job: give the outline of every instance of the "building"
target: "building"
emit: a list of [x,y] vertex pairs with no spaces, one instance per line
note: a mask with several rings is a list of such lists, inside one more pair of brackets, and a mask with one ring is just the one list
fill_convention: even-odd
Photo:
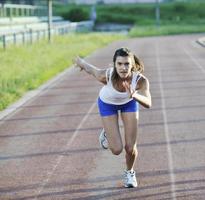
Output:
[[0,3],[4,3],[15,4],[25,4],[34,5],[35,4],[35,0],[1,0]]

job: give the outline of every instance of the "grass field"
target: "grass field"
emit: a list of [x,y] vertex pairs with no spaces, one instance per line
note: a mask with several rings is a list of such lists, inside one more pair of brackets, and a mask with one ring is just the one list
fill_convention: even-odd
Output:
[[[155,13],[156,3],[149,3],[151,4],[146,3],[140,4],[114,4],[106,5],[100,4],[96,5],[97,19],[97,23],[107,23],[105,22],[122,23],[140,25],[155,25]],[[164,3],[160,3],[160,16],[162,25],[173,24],[199,24],[203,25],[205,21],[205,14],[204,10],[205,6],[205,1],[194,0],[194,1],[169,2]],[[91,9],[91,6],[85,5],[69,5],[61,7],[56,6],[54,10],[56,14],[64,16],[67,19],[72,21],[79,18],[81,19],[88,20]],[[78,13],[72,11],[77,9]]]
[[151,36],[168,35],[179,34],[196,33],[201,33],[205,32],[205,26],[191,25],[183,24],[185,25],[161,25],[158,27],[153,25],[141,26],[137,26],[137,25],[132,28],[129,33],[128,33],[130,37],[142,37]]
[[[117,4],[104,5],[102,4],[96,6],[97,18],[97,24],[110,22],[109,23],[131,24],[133,27],[130,32],[128,36],[135,37],[139,37],[159,35],[179,34],[190,33],[198,33],[205,32],[205,14],[204,10],[205,6],[205,1],[199,0],[191,0],[184,1],[178,2],[170,2],[160,3],[160,27],[156,27],[156,21],[155,12],[156,4],[152,3],[140,4],[123,4],[125,5]],[[82,19],[86,20],[89,19],[89,13],[92,7],[87,5],[79,6],[73,5],[69,5],[62,8],[56,7],[56,13],[63,16],[67,19],[74,20]]]
[[87,34],[76,34],[78,35],[71,34],[64,36],[58,36],[54,38],[52,44],[48,44],[47,41],[43,41],[36,43],[32,45],[15,47],[15,46],[10,47],[5,51],[2,49],[0,49],[0,110],[2,110],[10,104],[19,98],[27,91],[36,88],[48,80],[55,75],[62,71],[66,68],[72,65],[72,59],[77,55],[85,56],[91,53],[97,49],[115,40],[125,37],[125,36],[117,34],[106,34],[91,33]]

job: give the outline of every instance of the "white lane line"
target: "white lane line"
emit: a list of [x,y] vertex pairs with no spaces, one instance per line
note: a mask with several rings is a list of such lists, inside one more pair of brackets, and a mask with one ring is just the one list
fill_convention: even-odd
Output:
[[[70,139],[68,141],[66,145],[63,149],[60,150],[63,151],[64,149],[67,150],[77,136],[79,132],[79,131],[89,116],[91,112],[94,108],[96,105],[96,101],[95,101],[90,108],[80,123]],[[60,155],[57,159],[57,161],[55,165],[53,167],[47,174],[47,178],[43,181],[41,186],[36,195],[34,199],[38,199],[38,197],[42,192],[46,185],[47,184],[54,173],[58,166],[61,162],[64,156],[62,155]]]
[[198,59],[195,59],[187,49],[183,48],[184,51],[187,55],[198,68],[204,73],[205,73],[205,68],[196,60]]
[[172,199],[175,200],[176,200],[176,196],[175,177],[173,166],[173,159],[171,145],[169,133],[168,123],[166,109],[166,105],[165,101],[164,90],[162,81],[161,66],[160,62],[159,53],[158,41],[156,41],[155,45],[156,59],[157,69],[159,80],[159,85],[161,97],[162,105],[162,109],[164,124],[164,128],[166,141],[167,145],[168,161],[168,165],[170,173],[171,185]]

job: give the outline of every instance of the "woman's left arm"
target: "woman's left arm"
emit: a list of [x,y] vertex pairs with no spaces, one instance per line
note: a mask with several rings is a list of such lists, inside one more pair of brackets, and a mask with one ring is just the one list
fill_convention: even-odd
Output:
[[138,82],[137,87],[138,87],[131,95],[131,97],[137,101],[143,106],[147,108],[150,108],[152,104],[150,91],[149,86],[149,82],[147,78],[143,76],[142,75]]

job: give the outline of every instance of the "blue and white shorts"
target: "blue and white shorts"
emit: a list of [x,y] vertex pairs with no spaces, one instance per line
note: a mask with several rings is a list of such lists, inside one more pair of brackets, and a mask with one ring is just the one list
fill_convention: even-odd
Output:
[[99,98],[98,99],[98,106],[99,112],[102,117],[113,115],[117,115],[118,113],[118,111],[123,112],[138,112],[139,110],[139,105],[137,101],[133,100],[132,100],[127,103],[120,105],[109,104],[104,102]]

